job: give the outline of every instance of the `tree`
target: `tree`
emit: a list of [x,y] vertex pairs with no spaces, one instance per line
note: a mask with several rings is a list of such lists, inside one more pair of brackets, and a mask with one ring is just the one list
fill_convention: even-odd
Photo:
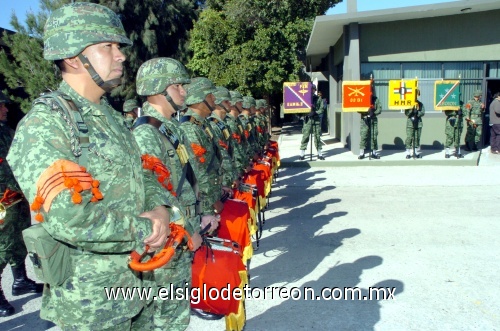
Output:
[[101,0],[100,3],[119,13],[123,24],[129,38],[133,41],[134,45],[124,50],[127,57],[124,73],[125,83],[113,92],[113,96],[131,98],[135,96],[135,76],[141,64],[154,57],[173,57],[182,62],[186,60],[188,56],[187,44],[189,33],[193,26],[193,22],[197,19],[203,1],[191,0],[178,0],[174,1],[156,0],[145,0],[141,1],[131,0]]
[[[189,52],[186,48],[188,35],[198,14],[203,1],[191,0],[178,0],[174,1],[156,0],[145,0],[141,1],[131,0],[94,0],[89,2],[99,3],[112,9],[121,17],[126,33],[135,44],[131,47],[124,48],[124,52],[127,56],[127,60],[124,65],[124,77],[123,84],[112,92],[110,101],[120,109],[118,105],[125,99],[135,97],[135,75],[140,65],[147,60],[154,57],[163,56],[174,57],[182,61],[187,58]],[[8,93],[16,103],[20,103],[23,111],[27,112],[31,107],[31,101],[44,91],[57,89],[60,79],[60,74],[52,63],[43,59],[43,27],[50,13],[71,0],[40,0],[40,13],[28,13],[25,25],[21,25],[14,13],[11,17],[11,24],[18,33],[12,35],[4,34],[3,39],[9,50],[9,54],[0,51],[0,72],[5,78],[6,83],[11,90],[23,90],[28,96],[21,97]]]
[[340,0],[206,0],[207,8],[202,12],[191,33],[190,48],[193,54],[188,66],[196,75],[208,77],[217,84],[225,86],[230,89],[238,89],[240,92],[270,99],[274,96],[279,99],[282,93],[282,85],[284,81],[297,81],[302,79],[305,57],[305,50],[315,16],[323,14]]
[[18,33],[12,34],[8,34],[4,31],[3,40],[9,49],[9,54],[2,50],[0,53],[0,72],[5,78],[5,83],[14,93],[9,93],[12,101],[17,102],[25,113],[31,108],[31,100],[38,96],[41,92],[56,89],[60,80],[60,76],[51,63],[43,59],[43,27],[47,18],[49,13],[56,8],[67,2],[63,0],[44,0],[40,2],[41,11],[36,14],[32,12],[27,13],[25,25],[21,25],[16,15],[12,14],[10,23]]

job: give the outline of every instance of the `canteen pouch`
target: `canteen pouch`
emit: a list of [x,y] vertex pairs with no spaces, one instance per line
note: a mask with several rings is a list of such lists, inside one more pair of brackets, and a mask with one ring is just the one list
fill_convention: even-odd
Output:
[[70,248],[62,243],[54,239],[44,228],[41,224],[35,224],[22,231],[23,238],[30,258],[33,264],[35,274],[40,280],[53,286],[59,286],[70,276]]

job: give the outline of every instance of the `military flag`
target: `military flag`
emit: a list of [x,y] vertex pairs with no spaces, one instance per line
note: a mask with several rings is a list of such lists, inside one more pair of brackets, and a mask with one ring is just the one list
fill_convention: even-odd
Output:
[[304,113],[308,113],[311,111],[312,99],[312,83],[308,82],[285,82],[283,88],[283,110],[284,114]]
[[388,108],[392,110],[411,109],[416,103],[417,98],[418,80],[415,79],[411,80],[389,80],[389,101]]
[[460,110],[460,80],[451,80],[449,81],[436,81],[434,91],[434,109],[444,111],[447,110]]
[[372,100],[372,80],[366,80],[364,81],[344,81],[342,84],[342,112],[367,112],[371,106]]

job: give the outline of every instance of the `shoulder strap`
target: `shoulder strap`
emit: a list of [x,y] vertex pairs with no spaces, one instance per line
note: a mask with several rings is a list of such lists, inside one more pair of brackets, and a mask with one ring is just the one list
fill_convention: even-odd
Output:
[[[174,133],[163,123],[159,120],[153,117],[149,116],[140,116],[135,122],[133,126],[133,130],[141,125],[148,124],[157,128],[162,134],[172,144],[175,150],[179,146],[180,142],[178,138],[174,137]],[[182,187],[187,176],[188,181],[193,188],[196,184],[195,179],[194,172],[188,160],[183,166],[182,171],[176,191],[177,198],[181,197],[182,191]]]
[[137,118],[137,119],[134,123],[132,130],[136,129],[137,127],[141,125],[148,124],[158,129],[163,136],[168,139],[173,146],[176,150],[180,143],[178,138],[164,123],[157,119],[153,117],[149,116],[142,116]]
[[33,102],[33,104],[42,103],[47,105],[54,111],[60,114],[69,126],[70,136],[70,141],[73,154],[78,159],[78,163],[84,167],[88,167],[88,156],[90,141],[88,132],[89,132],[88,128],[84,121],[80,111],[70,97],[58,91],[55,91],[50,93],[44,94]]

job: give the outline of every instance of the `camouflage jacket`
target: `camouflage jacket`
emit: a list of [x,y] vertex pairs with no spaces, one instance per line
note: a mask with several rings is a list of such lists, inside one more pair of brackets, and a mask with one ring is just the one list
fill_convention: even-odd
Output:
[[14,132],[6,123],[0,122],[0,193],[3,196],[4,191],[7,189],[18,192],[22,192],[18,184],[13,175],[12,171],[6,158],[14,136]]
[[422,128],[423,124],[422,123],[422,118],[425,114],[425,108],[423,104],[419,101],[417,101],[418,107],[416,106],[410,109],[406,109],[405,112],[406,117],[407,115],[407,128],[413,128],[414,126],[414,120],[418,121],[418,128]]
[[229,129],[226,123],[219,117],[213,112],[212,115],[207,119],[210,126],[215,137],[216,137],[217,145],[220,151],[222,158],[222,167],[224,172],[223,177],[223,186],[230,187],[235,179],[238,177],[238,172],[235,165],[234,160],[234,152],[233,145],[229,141],[231,138]]
[[208,122],[189,108],[181,120],[181,128],[185,134],[186,140],[186,147],[188,151],[190,162],[197,177],[197,181],[199,189],[199,198],[201,205],[201,210],[203,215],[209,215],[214,214],[214,203],[220,199],[222,192],[222,175],[221,158],[220,153],[215,145],[215,139],[207,129]]
[[164,185],[168,190],[170,182],[170,192],[174,195],[178,202],[182,207],[181,210],[186,217],[186,221],[183,225],[190,234],[198,232],[200,227],[199,218],[194,211],[196,203],[196,197],[193,189],[188,180],[184,177],[181,190],[178,189],[183,171],[183,165],[176,150],[180,145],[175,146],[171,143],[181,144],[181,138],[177,132],[173,131],[168,124],[170,121],[159,113],[147,102],[142,105],[143,116],[149,116],[156,119],[168,128],[165,132],[169,135],[169,139],[156,127],[151,125],[145,124],[137,126],[133,131],[133,135],[140,149],[142,155],[150,155],[157,158],[166,166],[170,173],[170,177],[165,180]]
[[249,162],[249,158],[243,145],[246,144],[246,140],[239,130],[237,121],[231,114],[227,114],[224,120],[228,127],[230,132],[231,137],[229,140],[230,145],[232,146],[233,154],[233,158],[236,170],[240,176],[243,173]]
[[453,127],[461,128],[463,125],[463,116],[458,116],[458,111],[450,110],[446,111],[444,111],[445,116],[446,114],[447,120],[447,125],[451,125]]
[[252,156],[260,151],[256,134],[255,125],[253,121],[252,117],[244,114],[240,114],[238,117],[240,120],[242,124],[244,131],[244,133],[247,138],[248,143],[249,145],[250,153]]
[[484,108],[480,105],[483,103],[479,100],[471,99],[466,103],[464,107],[465,109],[464,115],[466,119],[470,119],[474,120],[475,124],[482,124],[482,116],[484,112]]
[[[79,95],[63,81],[58,90],[70,97],[79,109],[88,128],[90,143],[86,168],[88,173],[100,182],[99,188],[104,196],[104,200],[94,203],[89,202],[91,195],[88,190],[82,192],[83,201],[79,204],[72,203],[69,192],[63,190],[54,200],[49,212],[42,211],[45,221],[43,225],[54,238],[89,251],[115,253],[128,252],[143,246],[142,240],[152,232],[151,221],[137,216],[144,211],[167,204],[169,198],[151,173],[143,172],[138,148],[130,132],[125,125],[123,117],[108,104],[104,97],[99,105],[93,104]],[[36,182],[42,173],[57,160],[62,159],[78,163],[77,159],[71,150],[70,142],[72,139],[68,124],[56,110],[50,109],[48,105],[34,102],[33,108],[21,121],[8,156],[8,160],[25,195],[29,201],[33,201],[37,192]]]
[[[374,118],[371,119],[373,123],[378,121],[377,116],[381,114],[382,112],[382,106],[380,101],[377,97],[373,96],[372,98],[373,102],[373,107],[369,110],[373,109],[374,111]],[[366,111],[368,112],[361,112],[361,118],[362,124],[365,124],[365,118],[369,115],[370,111]]]

